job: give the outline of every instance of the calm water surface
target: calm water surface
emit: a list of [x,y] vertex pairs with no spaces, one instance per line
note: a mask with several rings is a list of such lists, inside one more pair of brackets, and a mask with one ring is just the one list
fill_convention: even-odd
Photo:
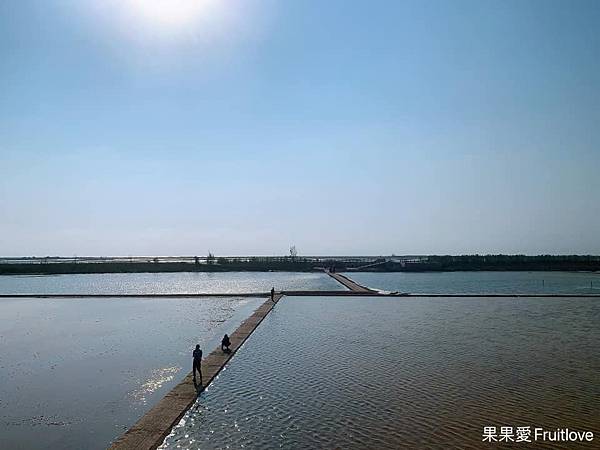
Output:
[[[597,440],[600,436],[600,302],[596,299],[425,298],[413,299],[375,298],[312,298],[284,298],[252,335],[236,356],[167,438],[162,449],[261,448],[481,448],[483,426],[537,426],[552,429],[559,427],[593,431]],[[595,441],[588,445],[571,446],[567,448],[598,448]],[[565,448],[549,444],[542,448]]]
[[62,299],[20,299],[0,299],[0,449],[64,448],[69,449],[103,449],[130,426],[191,370],[190,353],[197,342],[208,352],[217,347],[223,334],[232,332],[265,299],[243,298],[159,299],[154,298]]
[[437,272],[415,273],[406,272],[386,273],[349,272],[345,274],[360,284],[381,290],[416,293],[445,294],[453,293],[464,294],[504,293],[545,294],[600,294],[600,273],[562,272]]
[[273,286],[278,290],[346,290],[341,285],[325,274],[321,273],[267,272],[232,272],[220,273],[198,272],[179,272],[177,273],[129,273],[107,274],[79,274],[32,276],[0,276],[0,294],[145,294],[168,293],[225,293],[268,292]]

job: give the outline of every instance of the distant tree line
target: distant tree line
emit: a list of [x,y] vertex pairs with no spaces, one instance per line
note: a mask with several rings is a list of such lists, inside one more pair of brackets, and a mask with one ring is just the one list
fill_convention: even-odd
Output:
[[320,271],[324,268],[334,269],[338,272],[349,270],[386,272],[437,271],[507,271],[511,270],[522,271],[548,270],[553,271],[600,271],[600,255],[540,255],[536,256],[518,255],[435,255],[404,261],[400,257],[388,258],[372,258],[370,263],[363,258],[355,257],[330,258],[326,257],[299,257],[295,248],[290,248],[289,256],[217,257],[210,252],[204,264],[197,256],[189,262],[165,262],[155,258],[144,261],[126,261],[67,262],[53,263],[42,260],[38,263],[0,263],[0,274],[40,274],[146,272],[212,272],[235,271],[296,271],[301,272]]
[[426,270],[430,271],[483,270],[515,270],[519,271],[530,270],[595,271],[600,269],[600,256],[596,255],[538,255],[534,256],[518,255],[488,254],[490,255],[435,255],[429,256],[423,261],[419,263],[406,264],[404,270],[409,271],[416,270],[421,271]]

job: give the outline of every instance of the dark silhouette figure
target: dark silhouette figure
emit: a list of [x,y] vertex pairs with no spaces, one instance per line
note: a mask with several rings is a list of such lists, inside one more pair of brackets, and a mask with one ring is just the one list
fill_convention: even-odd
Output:
[[202,373],[201,369],[202,351],[200,348],[199,344],[197,344],[195,349],[193,352],[193,374],[194,384],[196,381],[196,372],[197,370],[200,376],[200,384],[202,384]]
[[230,340],[227,334],[225,334],[222,340],[221,347],[222,351],[225,353],[231,353],[231,349],[229,348],[231,344]]
[[271,294],[271,301],[274,301],[275,290],[273,286],[270,292]]

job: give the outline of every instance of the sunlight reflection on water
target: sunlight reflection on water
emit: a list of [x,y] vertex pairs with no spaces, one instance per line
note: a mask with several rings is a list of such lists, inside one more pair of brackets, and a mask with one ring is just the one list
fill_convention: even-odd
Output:
[[174,379],[175,374],[181,370],[181,366],[177,367],[170,367],[154,369],[153,368],[151,377],[141,384],[141,386],[130,393],[130,395],[134,401],[141,403],[147,403],[147,396],[153,393],[162,387],[166,383]]

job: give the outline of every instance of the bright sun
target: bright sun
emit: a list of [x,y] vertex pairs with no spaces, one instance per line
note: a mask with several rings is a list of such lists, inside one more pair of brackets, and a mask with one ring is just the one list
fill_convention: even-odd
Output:
[[147,22],[158,26],[173,27],[177,28],[189,26],[197,21],[201,18],[211,14],[217,5],[215,0],[124,0],[123,3],[129,7],[131,15],[135,15]]
[[176,48],[202,48],[212,51],[218,51],[233,47],[236,42],[245,42],[257,35],[256,17],[258,9],[254,0],[88,0],[86,9],[93,26],[104,32],[109,30],[111,42],[122,42],[117,38],[123,38],[135,48],[143,49],[143,55],[152,55],[155,60],[162,51],[168,52]]

